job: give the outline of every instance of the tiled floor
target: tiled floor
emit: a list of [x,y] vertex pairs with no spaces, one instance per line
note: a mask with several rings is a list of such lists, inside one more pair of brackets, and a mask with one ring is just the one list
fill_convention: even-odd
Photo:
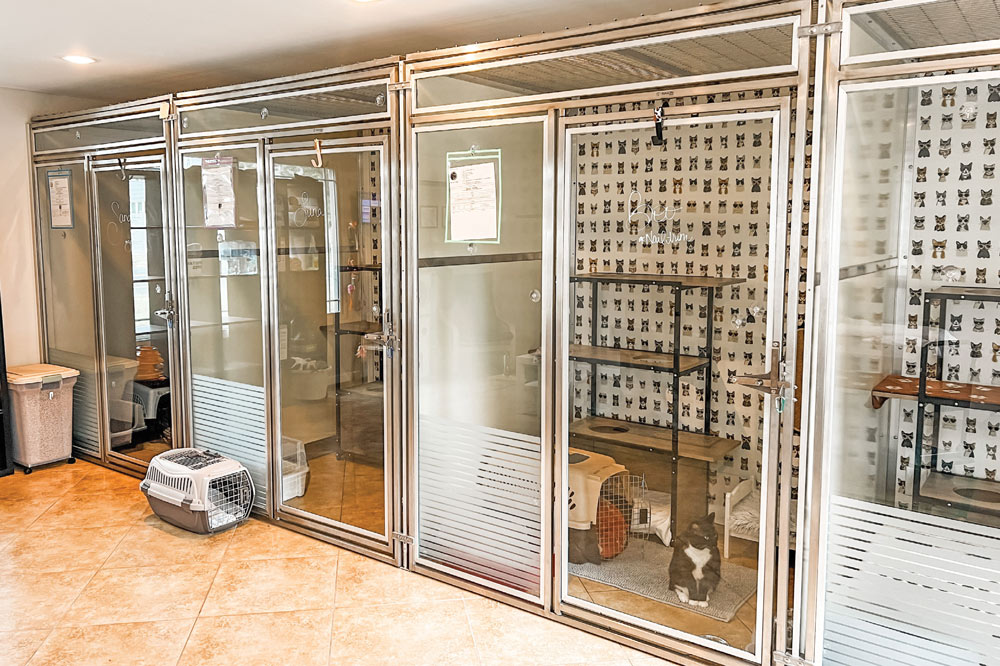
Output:
[[584,664],[610,666],[647,666],[666,663],[591,635],[259,521],[216,536],[195,536],[165,524],[152,515],[133,478],[80,462],[0,479],[0,665],[175,664],[187,665],[318,664]]

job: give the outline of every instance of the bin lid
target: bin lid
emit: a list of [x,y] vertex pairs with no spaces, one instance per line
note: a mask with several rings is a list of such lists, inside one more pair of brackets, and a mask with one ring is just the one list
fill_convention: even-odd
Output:
[[62,379],[78,376],[80,374],[78,370],[69,367],[46,364],[31,364],[7,368],[7,377],[8,383],[16,385],[36,383],[48,378],[57,376]]

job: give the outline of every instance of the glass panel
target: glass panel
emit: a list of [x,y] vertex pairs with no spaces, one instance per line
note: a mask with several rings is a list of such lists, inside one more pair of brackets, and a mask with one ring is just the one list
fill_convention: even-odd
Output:
[[281,484],[283,504],[381,535],[386,535],[385,489],[384,376],[387,364],[382,345],[364,340],[364,334],[382,332],[382,221],[381,152],[371,149],[325,152],[322,167],[313,167],[314,154],[279,156],[273,162],[277,250],[281,401]]
[[383,83],[315,89],[305,93],[233,103],[181,112],[182,134],[259,127],[271,127],[283,125],[374,114],[383,114],[387,112],[387,83]]
[[[536,595],[540,588],[540,431],[541,258],[543,123],[530,122],[417,133],[418,265],[418,555],[505,587]],[[447,242],[449,237],[490,238],[486,241]]]
[[171,447],[172,431],[168,327],[166,320],[152,313],[166,308],[167,294],[161,170],[159,165],[127,168],[125,181],[119,169],[95,171],[99,228],[107,402],[109,419],[110,449],[145,462]]
[[[996,454],[1000,436],[1000,267],[995,241],[996,125],[1000,80],[979,74],[853,87],[842,98],[838,162],[840,274],[829,290],[837,297],[835,347],[827,353],[835,380],[825,415],[829,481],[825,661],[856,664],[989,663],[997,653],[997,555],[1000,545],[1000,486],[996,479]],[[864,655],[848,647],[870,645]]]
[[68,128],[55,128],[34,132],[35,151],[67,150],[82,149],[87,147],[163,138],[163,121],[155,114],[150,116],[116,120],[112,122],[97,123]]
[[770,401],[760,392],[721,379],[766,372],[768,289],[784,290],[768,280],[771,186],[778,140],[772,115],[741,114],[710,120],[677,119],[664,124],[662,146],[654,145],[649,124],[570,135],[575,251],[569,286],[568,447],[564,452],[567,594],[572,601],[593,605],[742,650],[753,651],[758,616],[757,599],[765,449]]
[[703,76],[748,69],[791,66],[794,34],[791,18],[756,23],[706,30],[697,35],[647,39],[538,57],[511,60],[478,67],[474,66],[417,79],[416,86],[418,108],[545,95],[605,87]]
[[862,13],[851,13],[848,18],[850,23],[849,56],[862,56],[990,41],[1000,44],[1000,13],[994,0],[928,0],[924,2],[886,3],[894,6],[887,8],[876,7]]
[[257,150],[248,147],[182,154],[184,217],[187,265],[192,407],[194,445],[214,450],[239,460],[249,469],[256,487],[255,505],[266,507],[266,409],[263,376],[263,347],[261,314],[260,233],[261,220],[258,202]]
[[45,291],[46,345],[49,363],[79,369],[80,375],[74,388],[73,441],[76,450],[100,458],[97,366],[96,357],[96,329],[93,294],[91,231],[85,175],[83,165],[40,166],[36,170],[43,281]]

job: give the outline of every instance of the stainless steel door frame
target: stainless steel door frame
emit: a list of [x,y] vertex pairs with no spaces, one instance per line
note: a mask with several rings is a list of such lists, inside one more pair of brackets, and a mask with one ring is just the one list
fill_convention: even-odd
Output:
[[[402,495],[397,483],[400,442],[397,425],[399,421],[394,405],[398,402],[401,389],[399,378],[400,353],[395,353],[390,357],[383,355],[385,373],[383,403],[385,522],[385,535],[380,535],[300,509],[284,506],[279,494],[271,492],[271,510],[275,519],[293,523],[311,531],[322,533],[335,542],[398,564],[395,543],[397,497]],[[290,143],[267,146],[265,153],[267,176],[267,260],[270,268],[268,321],[272,340],[279,340],[279,323],[277,281],[278,276],[274,184],[274,160],[284,156],[315,155],[315,143]],[[385,206],[387,189],[390,185],[390,135],[319,140],[321,154],[334,154],[377,151],[380,156],[380,175],[383,206],[381,247],[391,249],[397,217],[392,206]],[[279,354],[271,353],[271,382],[272,426],[270,439],[272,478],[279,479],[281,474],[281,395]],[[384,249],[381,272],[382,322],[391,326],[397,321],[398,297],[392,286],[398,284],[399,262]]]
[[[185,212],[184,156],[188,154],[204,154],[228,150],[254,150],[256,154],[256,207],[259,221],[258,234],[260,253],[266,253],[266,221],[265,188],[266,184],[265,163],[265,142],[263,138],[200,143],[190,146],[174,142],[174,166],[173,180],[175,187],[174,201],[178,230],[186,228]],[[185,418],[181,428],[188,447],[197,445],[194,435],[193,380],[191,336],[189,260],[187,252],[186,234],[178,232],[175,249],[177,270],[176,326],[179,330],[180,359],[179,364],[185,378],[183,391],[178,397],[182,398]],[[270,291],[269,282],[271,277],[268,261],[259,261],[261,302],[262,364],[264,386],[266,429],[269,434],[272,430],[270,419],[271,410],[269,388],[271,377],[269,326],[266,321]],[[272,465],[268,462],[266,469],[268,493],[273,488]],[[272,517],[269,502],[266,516]]]
[[[168,303],[175,302],[176,294],[177,269],[173,248],[176,229],[171,216],[172,180],[167,168],[168,161],[166,151],[143,151],[138,154],[126,152],[104,155],[99,159],[89,159],[88,188],[92,226],[92,260],[94,264],[94,294],[97,326],[99,409],[102,418],[101,435],[102,462],[142,474],[149,464],[112,451],[110,439],[110,410],[107,400],[107,366],[105,354],[105,317],[103,295],[102,251],[97,173],[121,170],[124,174],[129,167],[158,167],[160,175],[161,209],[164,239],[165,299]],[[171,410],[172,432],[181,434],[184,417],[172,398],[183,390],[183,373],[177,372],[179,367],[178,331],[175,317],[167,322],[168,360],[171,370]],[[172,447],[184,446],[175,439]]]
[[[779,99],[713,104],[696,107],[679,106],[665,110],[665,124],[684,124],[722,119],[737,120],[755,117],[770,118],[776,140],[772,150],[771,221],[769,225],[770,275],[776,276],[768,292],[768,329],[765,347],[782,357],[782,341],[787,319],[795,323],[795,297],[785,293],[784,273],[787,253],[779,250],[785,247],[789,221],[783,201],[787,191],[781,186],[789,180],[789,154],[791,103],[787,96]],[[654,128],[647,111],[621,114],[609,124],[602,115],[566,117],[560,125],[560,202],[557,282],[564,286],[559,295],[562,307],[557,315],[556,398],[556,477],[564,481],[566,468],[563,464],[568,438],[564,423],[569,413],[567,398],[569,362],[564,362],[570,341],[569,334],[570,310],[565,292],[569,283],[574,233],[573,180],[571,135],[620,129]],[[566,484],[561,482],[555,504],[556,592],[553,596],[555,612],[612,626],[621,633],[705,658],[721,659],[720,663],[746,663],[743,650],[727,650],[715,643],[568,596],[567,571],[563,569],[566,495]],[[780,416],[773,413],[769,399],[766,408],[765,475],[762,479],[762,508],[763,527],[758,547],[758,582],[757,627],[755,633],[756,663],[770,663],[770,648],[762,650],[761,646],[770,646],[773,618],[767,610],[772,607],[776,585],[775,545],[766,535],[778,533],[779,523],[784,523],[780,533],[787,533],[787,511],[778,514],[778,456],[784,445],[779,438]],[[780,428],[790,441],[790,427]],[[786,377],[790,362],[780,373]],[[742,110],[736,115],[725,107]],[[791,474],[786,465],[784,476]]]
[[[406,284],[407,306],[404,324],[407,382],[405,427],[406,431],[407,521],[407,538],[412,539],[406,563],[412,570],[438,578],[483,587],[537,607],[551,596],[551,555],[543,550],[540,554],[540,591],[537,597],[419,557],[419,523],[416,509],[419,497],[419,478],[417,463],[419,455],[417,369],[416,359],[419,340],[417,334],[419,306],[417,280],[418,262],[416,221],[418,217],[416,140],[420,133],[541,122],[543,129],[543,218],[541,222],[542,269],[540,386],[549,386],[552,361],[552,303],[554,292],[552,280],[544,280],[554,274],[552,251],[554,240],[554,113],[497,118],[486,116],[457,123],[410,122],[406,146],[408,158],[405,162],[405,178],[407,222],[405,247],[406,251],[404,274],[409,276]],[[541,490],[539,499],[541,511],[543,547],[551,538],[551,512],[545,508],[549,503],[552,480],[551,407],[543,397],[541,401]],[[410,99],[405,120],[409,120]]]

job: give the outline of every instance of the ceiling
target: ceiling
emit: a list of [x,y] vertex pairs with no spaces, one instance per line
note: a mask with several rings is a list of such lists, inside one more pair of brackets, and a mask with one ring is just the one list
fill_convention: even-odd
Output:
[[[379,0],[363,3],[351,0],[173,0],[169,2],[49,0],[42,1],[0,0],[0,87],[85,97],[108,102],[124,101],[170,92],[231,84],[305,72],[387,56],[577,27],[703,4],[694,0],[631,0],[622,3],[605,0]],[[70,65],[59,58],[68,54],[86,54],[99,60],[91,65]]]

